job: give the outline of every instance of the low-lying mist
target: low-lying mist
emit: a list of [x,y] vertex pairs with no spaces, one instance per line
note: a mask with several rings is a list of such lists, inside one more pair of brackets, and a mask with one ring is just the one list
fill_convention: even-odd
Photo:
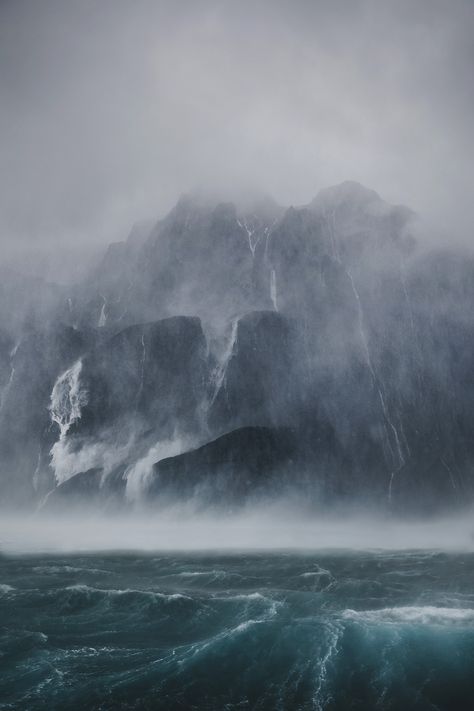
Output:
[[317,515],[305,511],[301,504],[278,503],[250,507],[237,513],[197,513],[186,506],[175,506],[156,514],[141,509],[124,515],[103,515],[77,510],[72,514],[53,516],[42,514],[3,514],[0,523],[0,551],[4,554],[22,554],[115,551],[161,551],[278,550],[287,549],[316,550],[335,549],[358,550],[405,550],[474,551],[474,519],[471,511],[461,515],[421,519],[380,516],[372,511],[339,510]]

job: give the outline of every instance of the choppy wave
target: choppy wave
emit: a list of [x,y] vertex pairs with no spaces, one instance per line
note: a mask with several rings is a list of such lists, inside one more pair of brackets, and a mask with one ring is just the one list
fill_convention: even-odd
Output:
[[35,566],[33,569],[34,572],[41,574],[45,573],[55,575],[53,574],[73,573],[71,574],[80,573],[105,574],[108,572],[102,569],[77,567],[68,565],[45,565],[41,566]]
[[86,596],[87,597],[96,596],[99,598],[116,597],[142,597],[166,601],[183,600],[192,600],[189,596],[179,593],[173,593],[167,594],[156,591],[132,589],[128,588],[124,589],[105,589],[97,588],[84,584],[75,584],[66,587],[64,591]]
[[0,577],[6,582],[0,589],[0,661],[0,708],[32,711],[86,708],[90,711],[158,711],[198,709],[315,709],[337,711],[379,709],[470,709],[474,692],[474,606],[473,602],[474,554],[412,553],[347,553],[163,554],[157,557],[138,554],[0,557]]

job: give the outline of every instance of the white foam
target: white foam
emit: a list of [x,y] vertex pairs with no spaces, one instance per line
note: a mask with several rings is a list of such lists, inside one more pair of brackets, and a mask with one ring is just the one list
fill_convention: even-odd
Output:
[[209,571],[184,571],[177,574],[178,578],[179,577],[191,578],[204,576],[208,577],[212,577],[214,579],[224,579],[227,575],[226,571],[220,570],[211,570]]
[[328,576],[332,577],[332,575],[330,571],[319,566],[317,570],[309,571],[305,572],[300,575],[300,577],[306,578],[324,576]]
[[426,606],[403,606],[373,610],[357,611],[349,609],[345,610],[343,614],[344,618],[360,622],[372,624],[398,624],[431,625],[451,625],[455,624],[468,625],[474,624],[474,609],[470,608],[461,608]]
[[178,437],[176,437],[171,440],[165,440],[158,442],[150,448],[145,456],[133,464],[126,472],[126,497],[129,502],[137,502],[144,496],[152,476],[154,464],[166,458],[178,455],[186,449],[190,447],[190,443]]
[[15,588],[14,587],[7,584],[0,584],[0,594],[6,594],[15,590]]
[[167,594],[156,591],[125,588],[126,589],[117,589],[97,588],[84,584],[74,584],[65,588],[65,590],[88,593],[98,593],[103,595],[112,597],[133,594],[142,595],[148,597],[162,599],[166,601],[182,599],[191,600],[191,597],[179,593]]

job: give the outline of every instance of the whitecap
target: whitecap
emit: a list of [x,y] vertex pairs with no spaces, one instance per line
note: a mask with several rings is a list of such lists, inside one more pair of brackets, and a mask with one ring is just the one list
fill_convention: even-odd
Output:
[[177,577],[189,577],[189,578],[206,576],[204,577],[211,577],[214,579],[222,579],[226,577],[227,573],[222,570],[212,570],[208,571],[184,571],[176,574]]
[[345,610],[342,615],[344,618],[371,624],[388,624],[443,625],[469,625],[474,624],[474,609],[470,608],[462,608],[427,606],[404,606],[373,610],[357,611],[350,609]]
[[105,589],[97,588],[83,584],[74,584],[65,588],[65,590],[79,592],[100,594],[112,597],[117,596],[130,595],[130,594],[147,596],[148,597],[161,599],[166,601],[179,600],[192,600],[192,598],[186,595],[179,593],[171,593],[169,594],[156,591],[133,589]]
[[227,595],[224,597],[220,597],[216,596],[212,599],[223,600],[229,600],[233,601],[238,600],[259,600],[273,602],[271,599],[264,596],[258,592],[255,592],[246,594]]
[[333,577],[330,571],[326,569],[318,567],[318,569],[316,570],[308,571],[301,574],[300,577],[307,578],[311,577],[328,576],[332,578]]
[[16,589],[12,586],[7,584],[0,584],[0,594],[6,594],[15,590]]
[[108,571],[96,568],[81,567],[77,567],[66,565],[45,565],[43,566],[36,566],[32,568],[32,571],[39,574],[50,574],[73,573],[107,574],[111,573]]

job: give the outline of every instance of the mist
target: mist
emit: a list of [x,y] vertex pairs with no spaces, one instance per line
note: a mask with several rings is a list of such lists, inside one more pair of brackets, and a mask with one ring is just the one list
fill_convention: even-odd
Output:
[[351,178],[378,190],[389,202],[407,204],[423,217],[423,238],[440,243],[460,243],[471,247],[472,79],[474,13],[470,0],[406,2],[379,3],[368,0],[325,2],[181,2],[78,2],[7,0],[0,6],[0,149],[3,165],[0,187],[0,233],[3,263],[25,264],[28,253],[35,256],[28,268],[54,281],[77,279],[79,259],[126,237],[134,221],[162,217],[182,194],[196,189],[261,190],[273,196],[281,205],[307,204],[321,188]]
[[0,615],[0,706],[18,709],[316,709],[469,709],[474,695],[474,260],[472,222],[474,3],[470,0],[181,0],[0,0]]
[[369,510],[338,510],[317,515],[305,509],[304,502],[277,501],[258,505],[249,505],[243,512],[197,512],[190,506],[171,506],[158,514],[140,511],[119,515],[94,514],[87,510],[52,516],[39,513],[35,516],[3,514],[0,524],[0,553],[5,554],[49,554],[139,551],[152,553],[182,551],[227,552],[297,550],[310,552],[346,550],[385,551],[419,551],[474,552],[474,529],[472,512],[423,520],[380,517]]
[[3,2],[0,9],[0,151],[4,160],[0,178],[0,492],[2,505],[61,511],[71,504],[127,511],[140,503],[163,510],[163,502],[197,501],[202,508],[238,508],[288,491],[306,495],[316,511],[352,502],[400,513],[437,514],[463,508],[474,496],[471,429],[474,409],[470,360],[474,263],[471,228],[472,3],[410,2],[226,2],[69,2]]

